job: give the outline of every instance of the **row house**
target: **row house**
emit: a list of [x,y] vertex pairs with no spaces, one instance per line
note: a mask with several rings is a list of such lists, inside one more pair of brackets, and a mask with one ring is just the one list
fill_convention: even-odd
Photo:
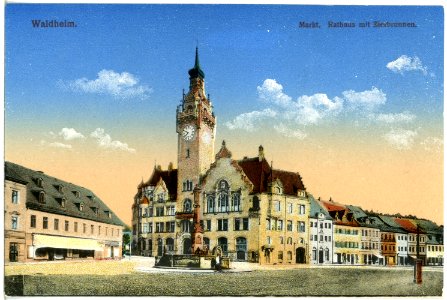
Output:
[[365,213],[360,207],[351,205],[346,206],[353,214],[354,218],[360,226],[359,231],[361,236],[360,249],[360,258],[359,263],[371,265],[372,264],[379,264],[383,257],[380,250],[381,248],[381,238],[379,226],[377,220],[370,216]]
[[37,260],[71,259],[82,258],[110,258],[121,257],[122,231],[124,224],[93,192],[85,188],[24,167],[10,162],[5,162],[5,256],[7,262]]
[[333,263],[340,264],[360,264],[361,233],[360,228],[358,223],[355,219],[352,212],[345,206],[330,199],[329,201],[320,200],[320,202],[330,215],[332,217],[334,226],[333,236],[334,244],[333,253],[334,251],[333,259]]
[[[425,266],[426,262],[426,247],[427,237],[425,233],[421,230],[413,220],[409,219],[398,218],[394,218],[394,221],[399,225],[401,229],[405,230],[407,233],[407,238],[408,244],[407,248],[408,252],[408,264],[414,264],[417,258],[422,259],[422,262]],[[419,241],[417,240],[419,236]]]
[[425,233],[427,238],[426,245],[426,265],[443,265],[443,226],[440,227],[431,221],[427,220],[415,219],[414,221],[419,228]]
[[388,265],[406,265],[409,263],[408,254],[408,233],[400,227],[398,223],[395,222],[393,217],[386,216],[382,215],[377,215],[377,217],[382,223],[381,227],[382,247],[382,252],[385,257],[383,264]]
[[310,264],[333,264],[333,220],[329,213],[322,206],[319,201],[314,199],[313,195],[309,195],[310,204],[309,225],[309,238],[311,255]]

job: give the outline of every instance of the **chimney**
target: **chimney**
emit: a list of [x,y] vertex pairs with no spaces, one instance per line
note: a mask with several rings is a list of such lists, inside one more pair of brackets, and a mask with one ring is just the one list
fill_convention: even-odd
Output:
[[161,165],[157,165],[157,170],[161,171],[162,170]]
[[329,201],[332,202],[333,202],[332,197],[330,197]]
[[260,145],[259,148],[258,157],[260,162],[261,161],[264,159],[264,149],[262,145]]
[[173,164],[171,161],[168,166],[168,170],[169,172],[173,170]]

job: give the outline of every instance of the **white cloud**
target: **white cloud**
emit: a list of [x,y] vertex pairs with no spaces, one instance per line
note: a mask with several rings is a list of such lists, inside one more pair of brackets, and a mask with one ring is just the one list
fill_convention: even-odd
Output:
[[381,105],[386,104],[386,94],[382,92],[382,91],[373,86],[371,90],[366,90],[362,92],[356,92],[352,90],[345,91],[342,93],[344,97],[352,107],[361,109],[365,109],[370,111],[375,109]]
[[100,128],[96,128],[90,135],[92,137],[96,139],[97,139],[98,144],[100,147],[105,149],[120,150],[126,151],[131,153],[135,153],[137,151],[134,149],[129,147],[127,143],[125,143],[118,141],[113,141],[110,135],[105,133],[104,129]]
[[428,137],[423,141],[419,144],[423,145],[424,149],[427,151],[439,153],[442,153],[443,149],[443,145],[444,143],[442,139],[435,137]]
[[302,140],[306,138],[307,136],[307,134],[303,131],[299,129],[293,129],[289,128],[285,125],[282,123],[279,124],[274,126],[274,128],[276,131],[284,136],[288,137],[295,138]]
[[393,72],[402,74],[406,71],[420,71],[425,75],[427,75],[427,67],[422,65],[422,64],[421,60],[416,56],[412,57],[405,56],[407,55],[403,55],[393,61],[389,62],[386,66],[389,70],[393,71]]
[[400,150],[403,150],[410,149],[414,143],[414,140],[417,135],[416,131],[401,129],[392,129],[391,131],[387,133],[383,136],[387,142],[396,148]]
[[340,97],[335,97],[334,100],[329,99],[327,95],[319,93],[311,96],[304,95],[298,98],[296,104],[287,112],[286,110],[286,116],[296,114],[295,118],[296,122],[303,125],[316,124],[321,120],[326,117],[331,116],[336,116],[342,110],[343,106],[343,101]]
[[408,112],[404,112],[402,113],[375,114],[371,114],[369,118],[379,122],[388,124],[401,123],[409,123],[413,122],[416,117],[417,116]]
[[118,73],[112,70],[106,70],[104,69],[97,73],[97,78],[93,80],[89,80],[86,78],[82,78],[69,82],[67,86],[71,89],[75,91],[87,93],[92,93],[112,95],[114,97],[123,99],[134,98],[147,98],[149,93],[151,92],[151,89],[143,85],[139,85],[139,79],[133,75],[127,72]]
[[276,116],[278,112],[268,108],[261,111],[255,111],[238,115],[233,121],[226,122],[227,127],[232,130],[237,129],[244,129],[251,132],[255,130],[255,124],[261,120],[267,118],[271,118]]
[[261,86],[257,87],[259,98],[267,102],[271,102],[275,104],[283,107],[287,106],[291,104],[291,97],[283,93],[283,87],[281,84],[277,83],[275,79],[266,79]]
[[49,146],[59,148],[67,149],[71,149],[72,147],[72,145],[68,144],[66,144],[58,142],[52,142],[54,143],[50,143]]
[[58,135],[63,137],[64,140],[68,140],[81,139],[85,138],[83,134],[79,132],[78,132],[73,128],[62,128]]
[[72,149],[72,145],[68,144],[60,143],[61,142],[56,142],[48,143],[48,142],[44,140],[40,140],[40,146],[47,146],[57,148],[68,149]]

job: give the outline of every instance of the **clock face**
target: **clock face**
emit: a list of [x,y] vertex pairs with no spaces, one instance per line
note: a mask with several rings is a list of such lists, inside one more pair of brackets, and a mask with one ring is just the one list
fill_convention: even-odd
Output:
[[211,138],[212,140],[211,134],[209,132],[205,131],[202,136],[202,139],[203,143],[208,144],[212,143],[211,142]]
[[195,129],[194,126],[190,125],[186,125],[188,126],[185,126],[182,132],[183,139],[187,141],[192,140],[192,137],[193,139],[195,133]]

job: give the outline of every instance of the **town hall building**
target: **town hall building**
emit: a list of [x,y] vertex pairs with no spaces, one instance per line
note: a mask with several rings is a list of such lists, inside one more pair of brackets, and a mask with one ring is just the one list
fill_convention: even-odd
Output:
[[189,71],[190,87],[177,108],[176,121],[176,130],[178,138],[177,169],[171,163],[164,171],[159,165],[155,166],[149,179],[140,183],[132,205],[133,249],[138,255],[153,256],[160,256],[165,253],[178,254],[190,254],[197,251],[212,251],[218,248],[232,260],[256,262],[263,264],[284,264],[309,263],[309,224],[310,202],[305,186],[299,173],[273,169],[266,159],[263,147],[259,145],[257,157],[234,159],[228,145],[223,141],[215,154],[216,119],[211,102],[205,91],[205,75],[199,64],[198,48],[196,48],[195,65]]

